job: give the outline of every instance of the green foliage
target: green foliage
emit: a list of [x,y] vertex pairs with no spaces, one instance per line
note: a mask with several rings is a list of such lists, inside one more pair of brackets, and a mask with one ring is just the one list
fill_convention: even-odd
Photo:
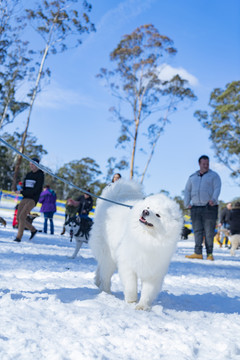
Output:
[[[93,159],[89,158],[84,158],[80,160],[75,160],[63,165],[57,172],[56,175],[70,182],[75,185],[84,190],[90,189],[93,194],[99,195],[100,192],[101,194],[102,188],[107,184],[103,183],[103,184],[97,179],[101,174],[99,166]],[[53,187],[57,194],[59,198],[64,199],[71,197],[75,198],[79,196],[79,191],[62,182],[56,182],[55,187]]]
[[12,162],[8,161],[8,151],[6,147],[0,146],[0,189],[10,190],[12,179],[12,172],[11,163]]
[[[91,5],[85,0],[81,1],[71,0],[55,0],[51,1],[45,0],[33,4],[33,8],[29,9],[25,9],[27,25],[35,29],[37,34],[41,36],[44,41],[43,43],[43,47],[31,52],[39,54],[40,60],[37,64],[39,69],[35,70],[35,67],[31,68],[34,80],[34,86],[28,93],[30,100],[25,130],[22,135],[22,141],[19,149],[21,153],[24,153],[25,144],[27,136],[30,120],[36,97],[40,90],[41,81],[45,75],[51,76],[50,69],[44,67],[49,55],[65,51],[70,47],[77,46],[81,43],[81,37],[84,33],[88,33],[95,28],[90,22],[88,14],[91,10]],[[15,188],[19,171],[21,164],[21,156],[18,156],[15,166],[15,168],[12,187]],[[19,19],[23,22],[24,17]]]
[[180,196],[176,196],[172,199],[178,203],[180,208],[185,215],[185,212],[184,199]]
[[218,88],[214,89],[210,96],[209,106],[214,110],[209,114],[205,111],[196,111],[194,115],[206,129],[210,131],[209,139],[211,140],[217,159],[231,170],[231,176],[239,180],[240,176],[240,81],[234,81],[228,84],[227,84],[225,89],[220,89]]
[[122,171],[128,167],[128,162],[124,159],[123,159],[118,162],[116,162],[116,158],[112,157],[111,156],[108,160],[108,164],[107,167],[108,169],[106,179],[107,182],[111,182],[112,179],[114,174]]
[[[99,165],[92,158],[84,158],[80,160],[75,160],[65,164],[64,164],[55,174],[84,190],[90,189],[90,192],[96,195],[100,195],[103,189],[107,184],[98,179],[101,174]],[[7,190],[11,190],[12,179],[14,171],[14,161],[16,157],[15,152],[0,144],[0,189]],[[80,192],[72,187],[58,180],[47,173],[45,173],[45,185],[49,184],[52,189],[56,192],[58,199],[66,199],[70,197],[76,198],[80,196]],[[43,147],[37,143],[37,138],[29,134],[26,141],[25,154],[31,158],[35,157],[41,158],[48,153]],[[14,132],[13,136],[5,132],[2,136],[4,140],[14,147],[18,147],[21,141],[21,134]],[[27,172],[30,172],[29,163],[27,160],[23,159],[20,171],[17,179],[17,183],[23,180]]]
[[65,51],[70,47],[81,45],[81,37],[84,33],[88,33],[95,30],[94,26],[90,21],[88,14],[91,10],[91,5],[86,0],[82,1],[70,0],[55,0],[51,1],[45,0],[38,3],[35,8],[30,9],[26,9],[27,18],[31,23],[32,26],[39,35],[43,38],[44,42],[47,46],[50,53],[54,54]]
[[[10,190],[12,182],[14,171],[14,165],[16,154],[12,151],[4,146],[3,147],[0,142],[0,188],[6,190]],[[37,138],[29,133],[26,143],[25,154],[30,157],[37,157],[41,159],[47,152],[42,145],[37,144]],[[2,136],[2,138],[15,148],[17,148],[20,146],[21,138],[21,134],[15,132],[11,135],[5,132]],[[24,159],[19,173],[17,178],[17,182],[21,181],[25,178],[26,173],[30,171],[29,165],[28,161]]]
[[170,195],[169,191],[165,190],[166,189],[161,189],[160,192],[160,194],[164,194],[165,196],[170,197]]
[[[124,36],[115,49],[111,52],[110,57],[111,61],[115,63],[115,69],[108,70],[103,67],[97,77],[105,80],[107,85],[111,90],[113,96],[117,97],[121,105],[124,105],[124,110],[127,114],[126,117],[123,113],[123,109],[118,109],[113,106],[110,110],[114,116],[121,124],[120,135],[116,143],[128,151],[128,158],[131,156],[130,167],[130,178],[132,178],[136,172],[135,160],[138,144],[141,140],[140,136],[143,123],[145,127],[145,134],[148,138],[150,155],[144,173],[145,174],[153,154],[156,143],[158,140],[163,128],[169,121],[169,117],[172,112],[176,111],[178,103],[186,99],[193,100],[197,100],[191,89],[187,87],[187,80],[181,79],[178,74],[168,81],[161,79],[161,71],[168,57],[176,54],[176,50],[173,46],[173,41],[168,37],[160,34],[156,28],[152,25],[142,25],[130,34]],[[158,118],[155,117],[152,124],[147,125],[146,120],[155,113],[164,111],[165,115]],[[146,131],[146,126],[149,126],[149,131]]]
[[26,102],[20,102],[16,100],[16,92],[20,83],[25,77],[28,71],[28,66],[30,59],[28,56],[28,42],[21,40],[21,35],[25,25],[24,21],[20,21],[17,17],[18,8],[17,6],[20,1],[14,0],[10,2],[6,0],[2,0],[0,10],[0,128],[15,120],[13,119],[20,113],[25,110],[28,105]]

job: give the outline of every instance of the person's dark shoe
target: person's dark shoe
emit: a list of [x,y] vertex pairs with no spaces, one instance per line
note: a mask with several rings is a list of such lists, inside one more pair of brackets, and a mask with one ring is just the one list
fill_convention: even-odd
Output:
[[15,238],[14,241],[17,242],[21,242],[21,239],[17,238]]
[[31,236],[30,236],[29,240],[33,240],[31,239],[36,235],[37,231],[36,229],[35,231],[31,232]]

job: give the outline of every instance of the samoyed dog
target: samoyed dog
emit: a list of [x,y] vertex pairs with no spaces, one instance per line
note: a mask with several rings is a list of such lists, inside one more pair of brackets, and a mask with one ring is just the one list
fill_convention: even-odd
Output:
[[171,258],[175,250],[177,241],[180,237],[183,223],[182,215],[177,203],[162,194],[153,195],[145,198],[141,186],[134,181],[121,179],[116,182],[106,187],[100,196],[132,207],[122,206],[99,199],[97,201],[94,222],[90,235],[89,244],[98,263],[95,279],[95,284],[99,287],[101,291],[110,292],[111,286],[111,277],[117,268],[123,285],[125,300],[130,303],[138,301],[138,279],[141,279],[141,294],[140,299],[136,307],[139,310],[149,310],[153,301],[161,289],[165,275],[168,269]]

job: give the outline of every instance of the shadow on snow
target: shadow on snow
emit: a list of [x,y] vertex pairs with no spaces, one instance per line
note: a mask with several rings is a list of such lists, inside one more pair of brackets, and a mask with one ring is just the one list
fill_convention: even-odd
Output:
[[217,313],[222,313],[231,314],[235,313],[240,314],[240,301],[239,297],[231,298],[224,294],[216,294],[210,293],[190,295],[187,294],[177,295],[170,294],[166,292],[162,292],[157,299],[161,304],[165,310],[167,309],[179,311],[187,311],[191,312],[194,311],[199,311]]

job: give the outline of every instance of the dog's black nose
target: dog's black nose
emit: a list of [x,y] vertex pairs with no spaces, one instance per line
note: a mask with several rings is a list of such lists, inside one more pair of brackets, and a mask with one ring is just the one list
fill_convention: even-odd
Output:
[[142,211],[142,216],[145,217],[143,216],[148,216],[149,215],[149,211],[145,209],[145,210]]

